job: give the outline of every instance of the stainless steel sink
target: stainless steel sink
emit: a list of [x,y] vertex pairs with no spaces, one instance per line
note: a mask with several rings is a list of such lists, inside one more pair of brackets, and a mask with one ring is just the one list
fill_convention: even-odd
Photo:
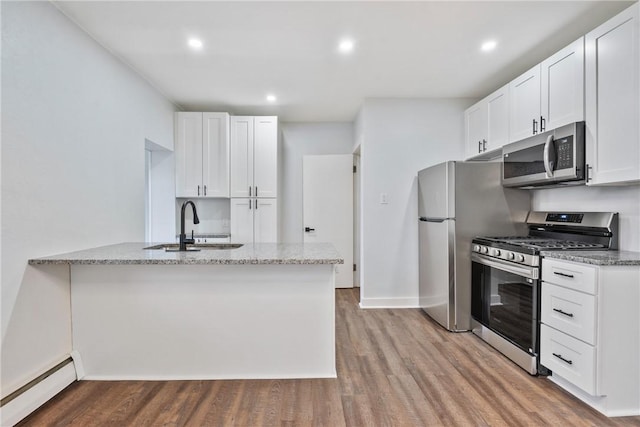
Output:
[[[214,250],[227,250],[240,248],[244,244],[230,243],[198,243],[194,244],[187,244],[187,251]],[[175,243],[165,243],[156,245],[143,248],[143,249],[148,250],[164,250],[170,252],[175,252],[179,251],[179,244]]]

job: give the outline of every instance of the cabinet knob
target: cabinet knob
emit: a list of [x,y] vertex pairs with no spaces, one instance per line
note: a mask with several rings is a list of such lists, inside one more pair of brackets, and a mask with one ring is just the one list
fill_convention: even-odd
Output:
[[306,227],[305,228],[305,232],[312,232],[316,230],[314,228]]
[[197,188],[197,195],[200,196],[200,185],[198,185]]
[[533,135],[537,134],[537,126],[538,122],[534,119],[533,120]]
[[545,131],[546,127],[546,121],[543,116],[540,116],[540,131],[543,132]]

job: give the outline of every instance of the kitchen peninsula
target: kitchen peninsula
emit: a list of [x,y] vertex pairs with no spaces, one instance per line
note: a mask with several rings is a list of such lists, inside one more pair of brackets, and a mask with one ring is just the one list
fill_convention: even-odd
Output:
[[238,248],[203,248],[199,251],[169,252],[162,249],[144,249],[153,244],[123,243],[86,250],[30,260],[31,265],[59,274],[68,269],[71,294],[73,353],[79,378],[111,380],[140,379],[149,380],[190,379],[309,378],[335,377],[335,331],[334,266],[344,262],[332,244],[246,244]]

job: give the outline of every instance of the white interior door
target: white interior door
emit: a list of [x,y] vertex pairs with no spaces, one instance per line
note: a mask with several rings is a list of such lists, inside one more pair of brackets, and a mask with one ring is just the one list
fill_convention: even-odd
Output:
[[330,242],[335,246],[344,260],[344,264],[336,266],[336,288],[342,288],[353,287],[353,155],[327,155],[303,156],[303,226],[304,242]]

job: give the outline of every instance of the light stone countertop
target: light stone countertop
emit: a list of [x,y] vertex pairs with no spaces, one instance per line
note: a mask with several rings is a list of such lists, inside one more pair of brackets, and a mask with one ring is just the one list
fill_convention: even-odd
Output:
[[181,252],[167,252],[162,249],[155,250],[143,249],[159,243],[123,243],[28,260],[30,265],[72,264],[97,265],[127,265],[162,264],[166,265],[215,264],[235,265],[242,264],[343,264],[344,260],[332,244],[328,243],[308,243],[304,244],[272,243],[246,244],[236,249],[203,249],[199,251]]
[[581,251],[541,251],[541,256],[549,258],[564,260],[602,266],[640,266],[640,252],[609,250],[611,251],[597,251],[583,250]]

